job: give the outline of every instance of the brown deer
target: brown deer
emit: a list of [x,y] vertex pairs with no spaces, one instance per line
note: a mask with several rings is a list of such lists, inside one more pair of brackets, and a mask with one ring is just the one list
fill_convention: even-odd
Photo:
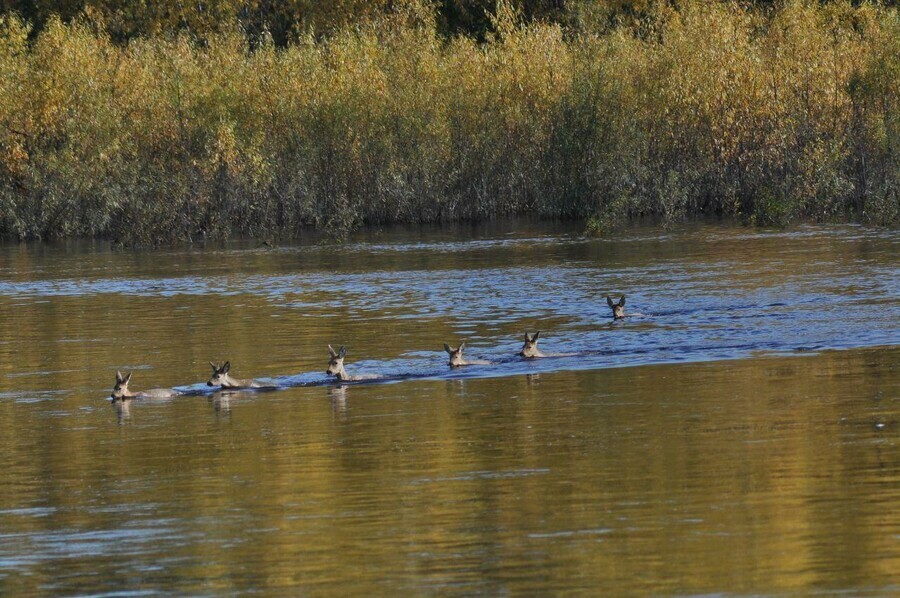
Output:
[[463,358],[463,350],[465,347],[465,342],[463,342],[455,349],[451,348],[448,344],[444,343],[444,349],[450,356],[449,363],[450,367],[458,367],[470,365],[488,365],[492,362],[483,360],[467,360]]
[[537,348],[537,342],[541,331],[538,331],[533,334],[525,333],[524,344],[522,349],[519,354],[521,357],[528,358],[535,358],[546,357],[546,355]]
[[383,377],[378,375],[358,375],[350,376],[346,371],[344,367],[344,359],[347,352],[345,346],[341,346],[339,350],[335,351],[329,343],[328,347],[329,355],[329,362],[326,370],[326,374],[334,376],[337,380],[344,381],[374,380]]
[[230,361],[226,361],[221,367],[217,363],[209,362],[212,369],[212,377],[207,382],[207,386],[219,386],[224,390],[259,389],[265,389],[270,390],[278,387],[253,379],[236,379],[231,377],[228,373],[230,370]]
[[614,303],[612,299],[607,295],[607,305],[611,308],[613,312],[613,316],[614,320],[624,319],[626,316],[624,311],[625,301],[625,297],[623,294],[620,299],[617,303]]
[[126,376],[117,370],[116,373],[116,381],[111,395],[112,401],[123,401],[129,399],[162,399],[173,398],[181,393],[172,389],[163,389],[159,388],[133,393],[129,391],[128,385],[132,376],[130,371]]
[[346,347],[342,345],[337,353],[330,344],[328,345],[329,357],[328,366],[325,373],[328,375],[335,376],[338,380],[347,381],[352,378],[346,373],[343,362],[346,355]]

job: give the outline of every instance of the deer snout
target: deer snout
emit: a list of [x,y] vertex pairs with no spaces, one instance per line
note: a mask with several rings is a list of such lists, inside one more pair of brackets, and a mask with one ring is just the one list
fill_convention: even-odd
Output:
[[205,384],[210,387],[215,386],[212,381],[209,381]]

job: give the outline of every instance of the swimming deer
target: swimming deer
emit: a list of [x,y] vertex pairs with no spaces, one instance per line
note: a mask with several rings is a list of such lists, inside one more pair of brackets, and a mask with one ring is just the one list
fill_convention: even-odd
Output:
[[525,333],[524,344],[522,349],[519,354],[521,357],[528,358],[535,358],[546,357],[546,355],[537,348],[537,342],[541,331],[538,331],[533,334]]
[[346,373],[343,362],[346,355],[346,347],[342,345],[337,353],[329,343],[328,347],[329,355],[330,356],[328,365],[325,374],[335,376],[338,380],[345,381],[350,380],[350,376]]
[[329,355],[329,362],[325,373],[332,376],[341,381],[350,381],[373,380],[383,377],[378,375],[358,375],[350,376],[345,370],[343,361],[346,355],[346,347],[342,345],[337,353],[329,343],[328,347]]
[[253,379],[234,379],[228,375],[230,368],[230,362],[226,361],[221,367],[217,363],[209,362],[213,372],[211,379],[207,382],[207,386],[220,386],[224,390],[259,389],[265,389],[270,390],[278,387]]
[[172,389],[163,389],[159,388],[133,393],[128,390],[128,385],[132,376],[132,371],[125,375],[116,370],[116,382],[111,397],[113,401],[131,399],[162,399],[171,398],[179,395],[180,393]]
[[614,320],[623,319],[626,317],[624,312],[625,300],[625,295],[622,295],[620,299],[617,303],[614,303],[612,299],[607,295],[607,302],[608,306],[612,309],[613,313]]
[[492,362],[483,360],[465,360],[463,357],[463,350],[465,346],[465,342],[463,342],[455,349],[451,348],[448,344],[444,343],[444,350],[450,355],[450,359],[449,363],[450,367],[457,367],[469,365],[488,365]]

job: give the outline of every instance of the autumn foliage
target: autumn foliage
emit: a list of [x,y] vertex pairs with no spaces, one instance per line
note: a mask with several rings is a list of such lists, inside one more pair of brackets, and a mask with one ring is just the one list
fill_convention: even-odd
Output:
[[641,17],[616,26],[528,21],[508,3],[498,6],[485,39],[442,35],[432,5],[412,2],[324,37],[302,34],[282,48],[266,31],[250,32],[235,20],[200,40],[189,32],[146,34],[122,43],[90,17],[47,20],[37,35],[17,16],[0,16],[0,234],[24,238],[101,236],[139,244],[222,237],[232,234],[291,236],[310,226],[338,235],[364,224],[484,219],[513,214],[587,219],[600,228],[634,216],[655,215],[670,219],[710,213],[757,223],[849,219],[896,225],[900,220],[900,20],[896,8],[791,2],[767,10],[733,4],[692,1],[649,6]]

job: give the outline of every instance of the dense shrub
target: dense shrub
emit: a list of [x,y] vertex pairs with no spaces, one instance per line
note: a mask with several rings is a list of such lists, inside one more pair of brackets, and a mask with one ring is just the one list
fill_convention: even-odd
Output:
[[[525,21],[562,23],[574,28],[604,26],[622,19],[630,19],[646,14],[651,0],[158,0],[137,2],[132,0],[0,0],[0,13],[14,12],[34,24],[38,32],[56,16],[67,21],[87,12],[113,39],[121,41],[168,32],[184,32],[201,41],[223,29],[221,25],[238,20],[251,33],[269,32],[276,44],[283,46],[300,34],[326,37],[345,28],[369,23],[391,12],[428,2],[435,16],[435,26],[444,35],[467,35],[482,40],[492,31],[492,21],[499,7],[513,6]],[[771,0],[755,0],[764,5]]]
[[529,23],[506,4],[496,11],[487,41],[438,35],[437,15],[426,5],[413,4],[325,39],[304,38],[281,49],[264,33],[252,38],[236,24],[199,42],[189,34],[149,36],[120,45],[88,18],[67,23],[51,18],[35,38],[17,17],[0,18],[0,233],[25,238],[104,236],[130,243],[153,243],[239,234],[288,236],[310,225],[340,235],[363,224],[481,219],[513,214],[612,221],[651,213],[671,219],[710,212],[763,223],[852,218],[895,225],[900,219],[900,104],[900,19],[895,8],[792,2],[767,12],[721,3],[692,2],[652,7],[635,23],[616,27],[565,29],[559,24]]

